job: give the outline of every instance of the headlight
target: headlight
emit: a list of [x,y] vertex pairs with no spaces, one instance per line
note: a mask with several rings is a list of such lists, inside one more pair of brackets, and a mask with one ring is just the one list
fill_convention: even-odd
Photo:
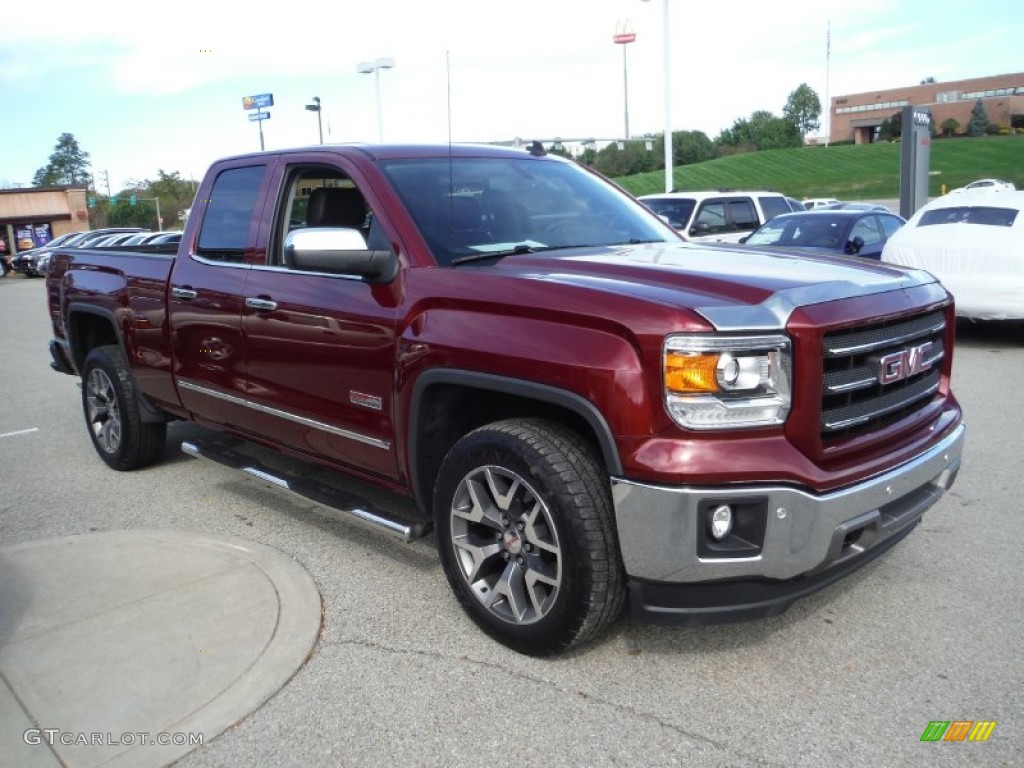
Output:
[[789,339],[780,335],[748,336],[694,335],[669,335],[664,345],[663,366],[666,409],[674,421],[682,427],[698,430],[730,429],[778,425],[784,423],[790,409],[791,347]]

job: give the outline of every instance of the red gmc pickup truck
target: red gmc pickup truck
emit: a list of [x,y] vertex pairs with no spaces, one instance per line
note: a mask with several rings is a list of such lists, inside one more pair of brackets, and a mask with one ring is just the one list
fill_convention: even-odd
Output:
[[[961,410],[950,388],[954,324],[953,299],[931,275],[874,262],[762,252],[741,246],[692,246],[629,195],[581,166],[543,152],[472,146],[328,146],[246,155],[218,161],[203,180],[177,254],[113,248],[55,251],[47,277],[54,368],[81,377],[86,425],[99,456],[117,471],[147,466],[164,455],[167,422],[184,418],[209,427],[210,440],[184,442],[183,450],[248,473],[273,487],[343,511],[408,540],[434,530],[444,570],[461,605],[482,629],[507,646],[529,654],[554,654],[599,635],[629,601],[634,617],[663,622],[697,623],[773,615],[887,550],[909,533],[957,477],[964,437]],[[222,443],[218,432],[239,444],[269,448],[404,494],[411,499],[407,513],[384,512],[321,482],[283,474]]]

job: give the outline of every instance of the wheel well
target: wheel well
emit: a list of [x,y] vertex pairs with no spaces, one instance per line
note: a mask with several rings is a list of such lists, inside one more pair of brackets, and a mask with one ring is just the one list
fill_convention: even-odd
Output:
[[77,370],[81,371],[85,360],[91,350],[99,346],[112,345],[118,345],[119,341],[113,325],[107,317],[87,312],[76,312],[71,315],[71,321],[68,328],[70,345],[75,364]]
[[608,457],[603,454],[600,441],[591,424],[581,415],[562,405],[504,392],[450,383],[432,384],[422,392],[421,405],[416,414],[416,423],[410,425],[416,436],[415,466],[410,469],[415,473],[414,486],[425,511],[429,511],[438,472],[447,453],[460,438],[477,428],[503,419],[528,417],[545,419],[563,424],[577,433],[586,441],[603,466],[608,470]]

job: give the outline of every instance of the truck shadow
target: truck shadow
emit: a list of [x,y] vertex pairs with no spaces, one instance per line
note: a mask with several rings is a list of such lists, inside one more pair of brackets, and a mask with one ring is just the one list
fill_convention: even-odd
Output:
[[[271,507],[273,515],[281,516],[312,527],[333,537],[357,544],[414,569],[436,569],[440,567],[434,539],[430,533],[409,543],[378,528],[365,525],[348,514],[301,498],[280,495],[264,487],[259,481],[224,467],[222,480],[217,483],[225,492],[254,508]],[[174,422],[168,426],[167,446],[161,466],[171,466],[199,460],[182,452],[181,445],[184,441],[196,440],[228,446],[239,453],[251,457],[280,476],[289,479],[313,480],[333,488],[341,495],[365,504],[367,508],[396,517],[420,517],[411,501],[405,497],[370,484],[248,442],[230,437],[190,422]]]

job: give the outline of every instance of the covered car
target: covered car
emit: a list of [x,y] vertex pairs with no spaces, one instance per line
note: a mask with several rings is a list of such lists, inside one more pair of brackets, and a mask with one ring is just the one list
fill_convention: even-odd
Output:
[[1024,320],[1024,191],[1004,191],[971,190],[937,199],[919,209],[906,225],[890,238],[883,249],[882,261],[927,270],[937,277],[955,297],[957,316],[981,320]]

